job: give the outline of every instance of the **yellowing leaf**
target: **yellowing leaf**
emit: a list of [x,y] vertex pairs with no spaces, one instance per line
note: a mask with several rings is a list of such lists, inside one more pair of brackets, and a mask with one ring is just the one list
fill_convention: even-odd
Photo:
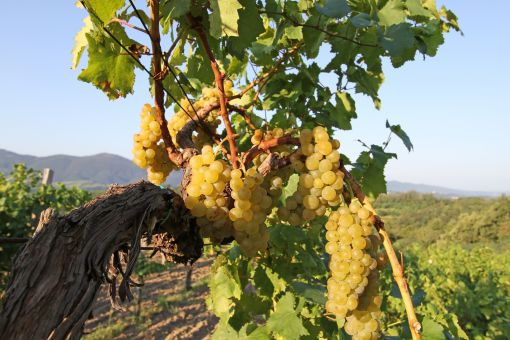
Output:
[[72,50],[73,57],[72,62],[71,69],[76,69],[79,62],[82,54],[88,44],[86,34],[91,31],[92,27],[92,22],[90,16],[87,16],[83,21],[85,25],[82,28],[75,36],[75,45]]

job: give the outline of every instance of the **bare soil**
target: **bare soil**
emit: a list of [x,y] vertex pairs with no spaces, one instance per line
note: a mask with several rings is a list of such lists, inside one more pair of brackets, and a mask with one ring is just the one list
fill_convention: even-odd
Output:
[[193,265],[192,282],[192,290],[186,291],[185,286],[187,268],[183,265],[175,265],[165,272],[147,275],[143,278],[145,286],[132,290],[135,296],[134,300],[123,306],[123,312],[112,308],[107,292],[107,287],[103,287],[93,309],[93,318],[86,322],[85,329],[86,338],[97,339],[209,339],[218,319],[206,308],[205,299],[208,295],[207,278],[213,258],[202,258]]

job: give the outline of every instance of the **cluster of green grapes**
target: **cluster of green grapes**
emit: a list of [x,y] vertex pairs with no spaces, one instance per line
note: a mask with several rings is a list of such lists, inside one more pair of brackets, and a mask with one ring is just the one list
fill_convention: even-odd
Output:
[[380,326],[378,321],[381,315],[381,310],[382,298],[379,292],[379,287],[378,283],[379,277],[378,272],[372,271],[368,278],[369,281],[364,293],[360,297],[358,307],[346,318],[346,322],[344,326],[345,331],[354,339],[365,340],[380,339]]
[[344,174],[339,169],[340,154],[337,150],[341,144],[336,140],[331,140],[327,130],[319,126],[311,130],[305,129],[301,131],[300,138],[301,147],[291,156],[291,163],[294,170],[300,174],[299,182],[297,190],[293,195],[286,200],[285,205],[278,210],[278,216],[283,220],[287,221],[292,225],[296,226],[320,216],[324,215],[328,207],[334,207],[339,205],[341,201],[340,197],[344,183],[343,178]]
[[[197,119],[195,111],[197,112],[204,107],[214,103],[218,102],[220,95],[216,88],[202,88],[202,96],[193,103],[193,108],[187,98],[182,98],[180,102],[181,108],[177,106],[175,114],[168,120],[167,126],[174,144],[178,146],[176,138],[178,132],[191,120],[190,115],[193,119]],[[214,130],[218,127],[221,122],[218,117],[218,110],[212,110],[203,120],[206,124]],[[197,134],[192,136],[194,144],[200,148],[204,145],[209,142],[209,137],[198,128],[197,130]],[[233,94],[232,89],[233,83],[227,79],[224,84],[225,94],[230,97]]]
[[147,169],[148,180],[157,185],[163,184],[170,172],[177,167],[172,163],[168,157],[163,143],[158,143],[161,138],[161,130],[159,124],[156,120],[156,114],[155,109],[149,104],[145,104],[142,108],[140,115],[141,119],[141,125],[140,123],[141,132],[134,135],[134,145],[132,151],[134,157],[133,162],[141,168]]
[[[217,244],[225,238],[233,236],[247,255],[252,257],[257,251],[267,249],[268,234],[264,222],[274,202],[261,185],[264,179],[262,175],[257,172],[255,167],[249,169],[244,173],[239,169],[232,170],[223,160],[216,160],[211,145],[205,145],[200,155],[193,156],[190,161],[191,173],[191,183],[186,187],[187,196],[185,200],[185,205],[197,219],[198,224],[204,237],[208,237]],[[230,194],[228,197],[225,191],[228,183]]]
[[209,144],[202,147],[201,154],[193,156],[190,160],[189,165],[191,169],[191,181],[186,189],[187,195],[184,201],[186,206],[197,219],[198,224],[204,237],[209,237],[213,242],[218,243],[233,234],[232,226],[229,217],[229,212],[228,205],[229,201],[225,191],[226,184],[230,181],[231,173],[230,167],[222,160],[216,160],[212,147]]
[[255,130],[253,135],[251,138],[251,143],[254,145],[259,145],[262,141],[266,141],[274,138],[278,138],[283,137],[285,132],[282,128],[275,128],[273,129],[265,132],[265,133],[260,129]]
[[326,224],[326,252],[331,256],[329,264],[331,275],[327,283],[328,299],[326,306],[327,312],[335,315],[336,319],[346,319],[345,331],[355,339],[378,339],[380,309],[381,299],[377,291],[377,269],[376,251],[379,246],[379,239],[374,227],[370,222],[371,211],[354,200],[348,207],[343,207],[336,211],[331,213]]
[[266,249],[269,236],[264,222],[273,205],[273,200],[261,185],[264,180],[263,176],[257,172],[256,167],[252,167],[244,173],[244,179],[241,169],[232,170],[230,183],[231,195],[234,200],[234,206],[229,212],[229,217],[233,221],[234,235],[236,240],[240,245],[244,252],[249,256],[254,256],[258,251],[262,251]]
[[156,114],[155,109],[149,104],[145,104],[142,108],[140,115],[141,121],[140,126],[141,132],[134,135],[134,146],[132,150],[134,158],[133,162],[141,168],[145,168],[153,163],[156,155],[156,146],[161,137],[161,130],[159,124],[156,120]]

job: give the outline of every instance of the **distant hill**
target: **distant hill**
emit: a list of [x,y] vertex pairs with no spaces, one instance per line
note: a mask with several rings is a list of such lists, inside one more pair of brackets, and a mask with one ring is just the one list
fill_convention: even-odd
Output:
[[455,189],[437,186],[421,184],[410,183],[395,181],[388,181],[387,188],[389,193],[394,192],[407,192],[414,191],[420,193],[429,193],[434,194],[438,196],[451,197],[491,197],[500,196],[503,192],[475,191],[471,191]]
[[[50,168],[54,170],[54,182],[62,182],[69,185],[77,185],[85,189],[92,190],[101,190],[114,183],[121,184],[125,184],[135,182],[141,179],[146,179],[146,174],[145,170],[139,168],[126,158],[116,155],[105,153],[89,156],[83,156],[55,155],[43,157],[39,157],[28,155],[22,155],[2,149],[0,149],[0,172],[4,173],[9,173],[14,163],[24,163],[28,167],[39,170],[45,168]],[[176,172],[169,177],[167,184],[175,187],[179,185],[181,174]]]

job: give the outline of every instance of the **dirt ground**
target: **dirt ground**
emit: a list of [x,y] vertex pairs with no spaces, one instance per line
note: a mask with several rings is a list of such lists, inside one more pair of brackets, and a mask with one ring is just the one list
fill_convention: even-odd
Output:
[[165,272],[144,276],[144,287],[133,289],[134,300],[124,306],[124,312],[112,309],[107,291],[105,286],[93,308],[93,319],[88,320],[85,326],[85,339],[209,339],[218,319],[208,311],[205,302],[208,292],[206,281],[213,258],[202,259],[194,263],[192,277],[192,290],[185,291],[186,266],[180,265],[175,265]]

